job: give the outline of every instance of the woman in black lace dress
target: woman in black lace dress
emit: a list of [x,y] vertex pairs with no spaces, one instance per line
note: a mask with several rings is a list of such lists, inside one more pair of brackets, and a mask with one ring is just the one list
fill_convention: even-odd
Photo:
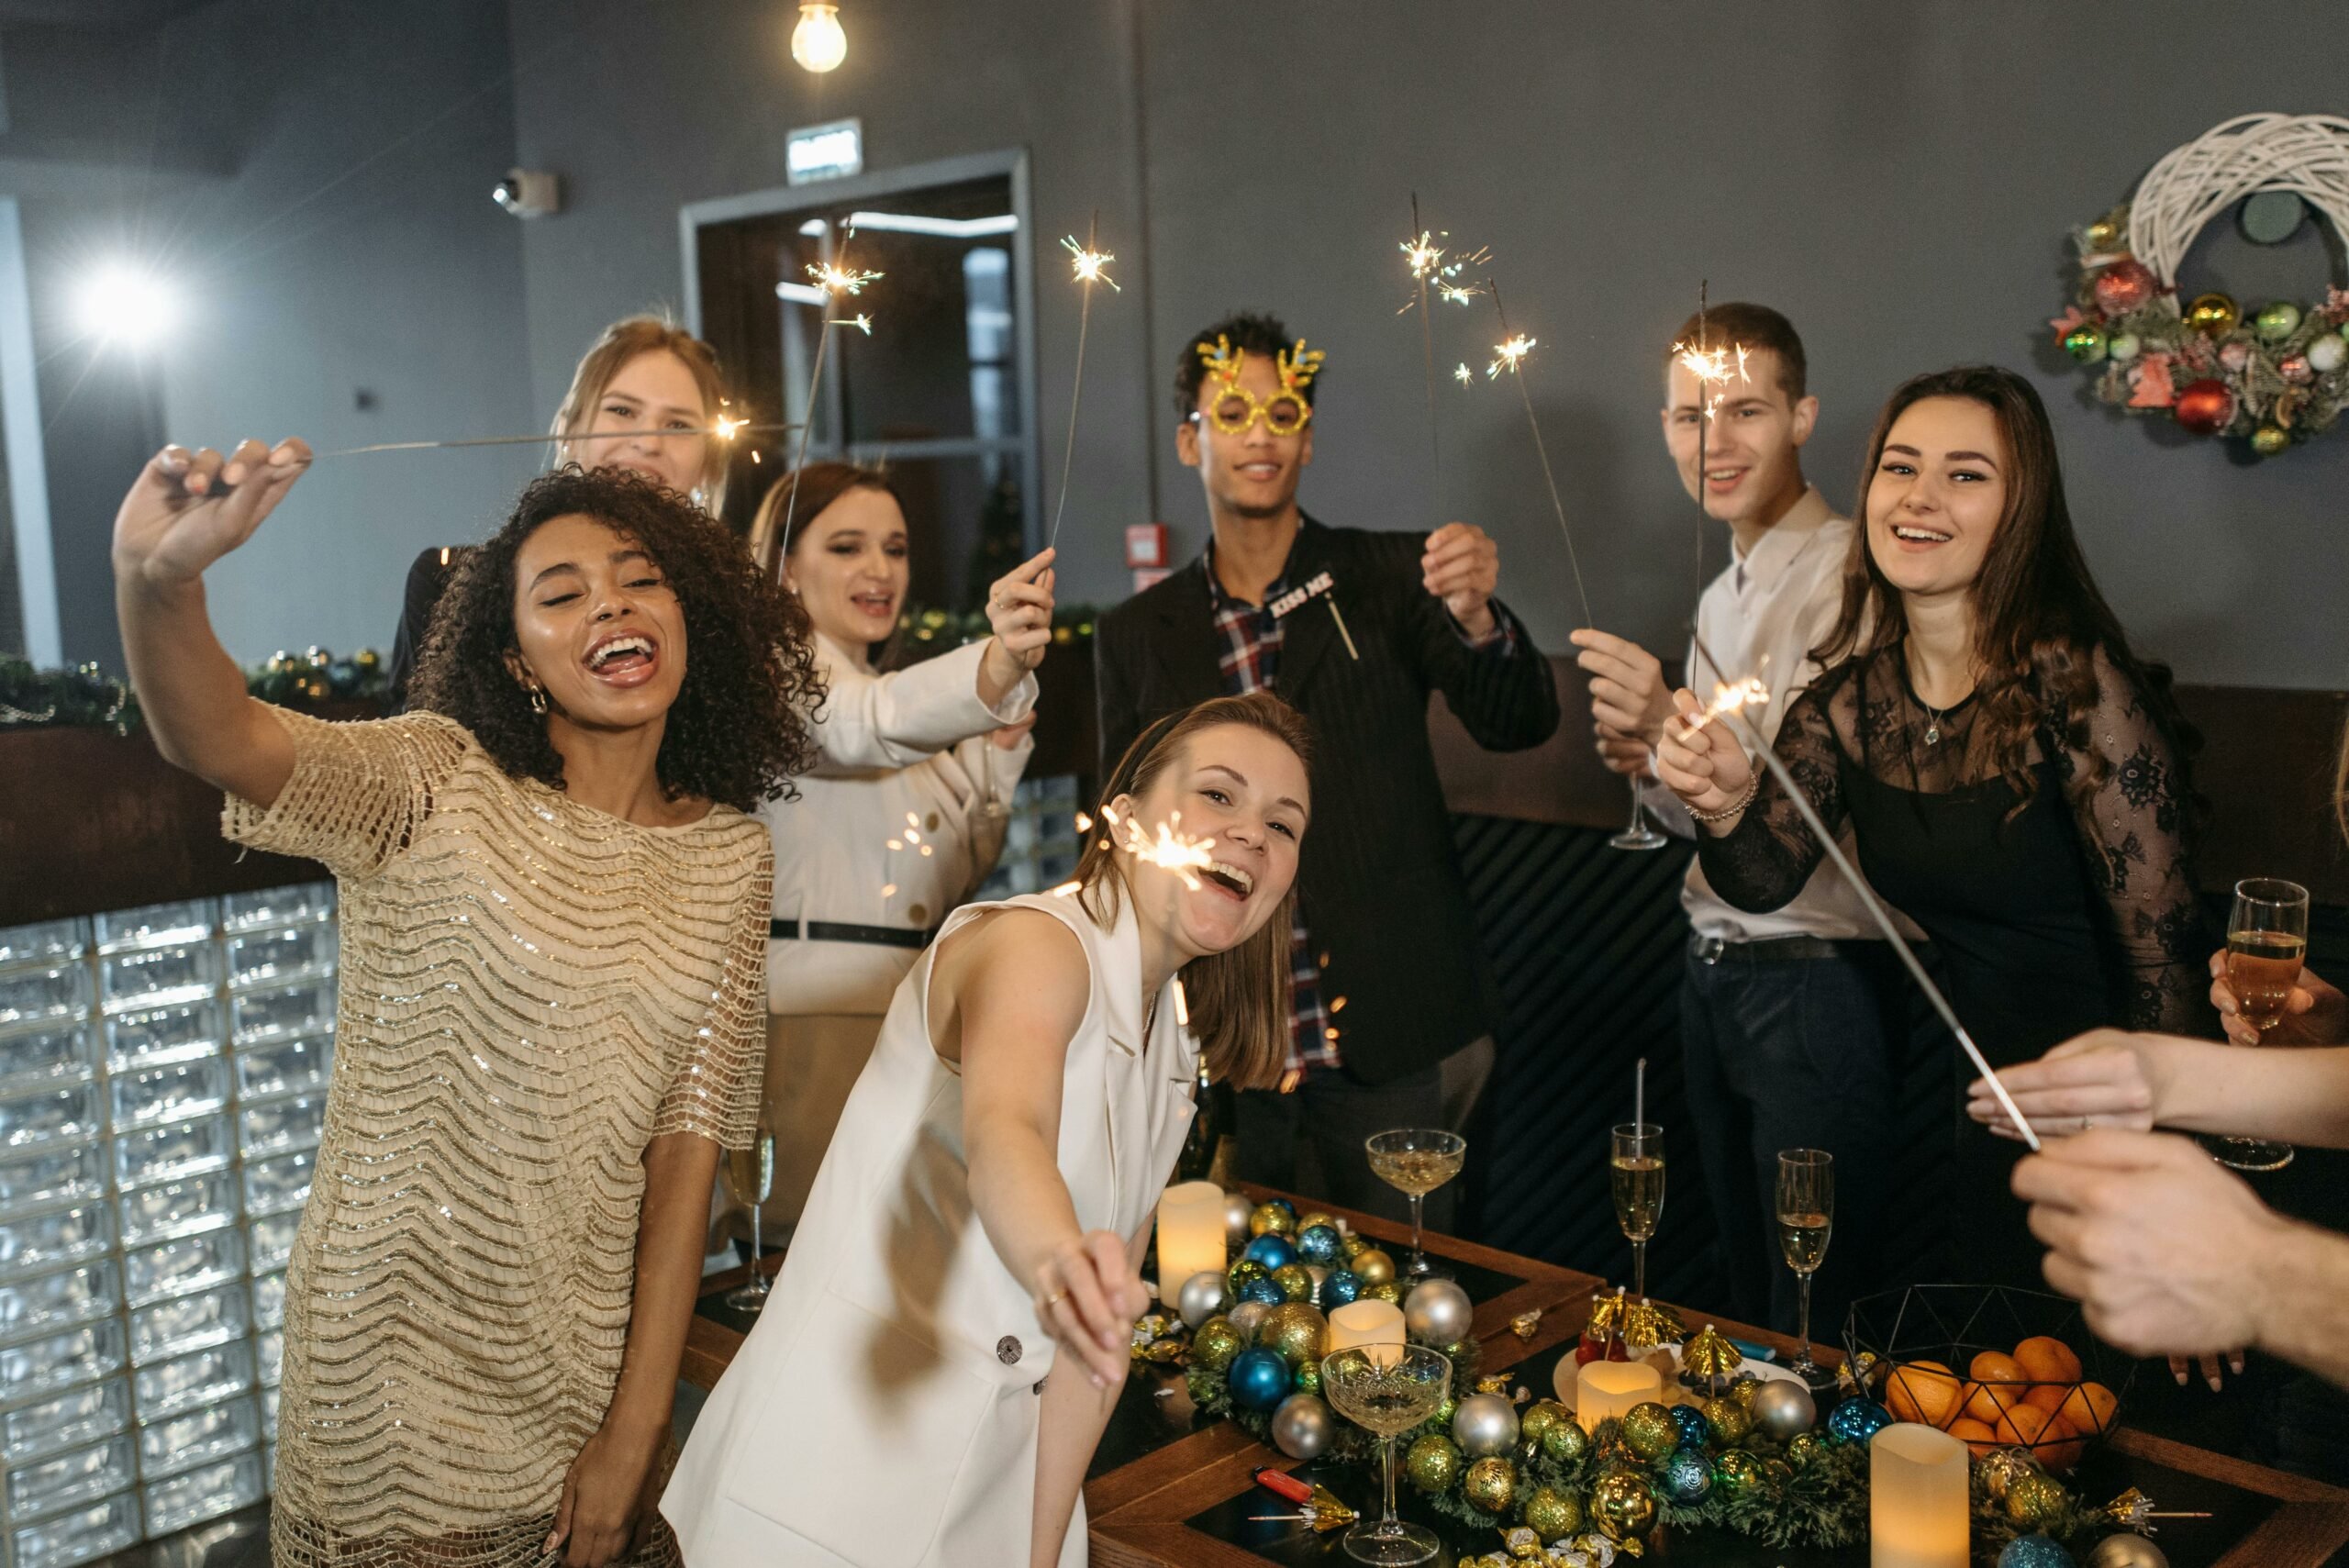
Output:
[[[1865,876],[1933,939],[1953,1005],[1995,1067],[2021,1062],[2092,1026],[2200,1031],[2204,934],[2185,840],[2192,803],[2162,668],[2139,662],[2092,579],[2071,528],[2048,417],[2032,387],[2014,373],[1984,366],[1920,376],[1898,389],[1878,419],[1863,483],[1865,526],[1854,540],[1840,620],[1817,656],[1824,673],[1791,704],[1776,748],[1831,830],[1851,829]],[[1794,897],[1824,851],[1772,778],[1750,762],[1727,724],[1667,727],[1657,772],[1698,817],[1701,863],[1714,888],[1740,908],[1766,911]],[[2038,1256],[2005,1182],[2016,1153],[1963,1118],[1963,1094],[1973,1070],[1953,1049],[1962,1278],[2039,1285]]]

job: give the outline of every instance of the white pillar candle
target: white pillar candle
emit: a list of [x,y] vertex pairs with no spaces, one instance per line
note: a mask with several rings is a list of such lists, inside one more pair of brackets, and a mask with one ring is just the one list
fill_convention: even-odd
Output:
[[1169,1306],[1174,1305],[1182,1286],[1198,1273],[1224,1273],[1227,1259],[1224,1191],[1212,1182],[1192,1182],[1171,1186],[1163,1191],[1157,1216],[1157,1260],[1159,1299]]
[[1653,1366],[1638,1362],[1614,1362],[1602,1360],[1584,1363],[1573,1378],[1574,1393],[1567,1396],[1568,1369],[1573,1365],[1571,1356],[1561,1360],[1556,1377],[1561,1400],[1571,1398],[1579,1423],[1591,1433],[1607,1418],[1619,1418],[1638,1404],[1663,1399],[1662,1374]]
[[1342,1306],[1329,1314],[1328,1353],[1361,1346],[1375,1365],[1391,1365],[1399,1361],[1406,1341],[1405,1317],[1399,1306],[1378,1299],[1363,1299]]
[[1969,1557],[1968,1450],[1963,1441],[1941,1430],[1919,1424],[1900,1423],[1884,1427],[1871,1440],[1871,1568],[1966,1568]]

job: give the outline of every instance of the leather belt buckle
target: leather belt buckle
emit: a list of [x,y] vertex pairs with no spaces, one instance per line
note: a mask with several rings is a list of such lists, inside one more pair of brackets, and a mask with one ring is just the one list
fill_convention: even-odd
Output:
[[1695,952],[1699,961],[1709,966],[1717,965],[1725,952],[1728,943],[1719,936],[1702,936],[1696,939]]

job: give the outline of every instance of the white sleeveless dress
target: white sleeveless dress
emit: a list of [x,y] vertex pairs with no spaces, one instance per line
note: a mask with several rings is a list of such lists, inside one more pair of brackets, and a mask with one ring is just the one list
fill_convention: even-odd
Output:
[[[935,944],[898,987],[868,1066],[851,1095],[767,1308],[701,1413],[661,1505],[691,1568],[926,1568],[977,1564],[1025,1568],[1030,1549],[1039,1399],[1056,1346],[1039,1325],[1029,1289],[1002,1264],[969,1202],[961,1076],[930,1048],[926,1006]],[[1080,939],[1091,968],[1091,1000],[1066,1054],[1057,1160],[1082,1227],[1133,1237],[1150,1218],[1193,1118],[1197,1046],[1163,993],[1145,1040],[1138,930],[1128,896],[1113,930],[1098,928],[1074,896],[1028,895],[957,910],[941,940],[985,909],[1028,907],[1058,918]],[[1067,1568],[1087,1562],[1085,1515],[1080,1497],[1059,1562]]]

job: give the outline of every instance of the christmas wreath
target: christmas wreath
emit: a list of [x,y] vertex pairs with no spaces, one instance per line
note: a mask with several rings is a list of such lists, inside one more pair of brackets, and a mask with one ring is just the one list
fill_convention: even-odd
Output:
[[2240,199],[2264,192],[2288,192],[2349,238],[2349,120],[2320,116],[2254,115],[2229,120],[2159,161],[2126,203],[2075,233],[2080,264],[2076,300],[2049,324],[2065,352],[2096,373],[2096,395],[2132,413],[2165,416],[2194,434],[2246,437],[2254,451],[2271,456],[2329,428],[2349,400],[2349,290],[2332,286],[2319,304],[2272,300],[2247,313],[2224,293],[2205,292],[2181,304],[2176,275],[2188,248],[2208,221]]

